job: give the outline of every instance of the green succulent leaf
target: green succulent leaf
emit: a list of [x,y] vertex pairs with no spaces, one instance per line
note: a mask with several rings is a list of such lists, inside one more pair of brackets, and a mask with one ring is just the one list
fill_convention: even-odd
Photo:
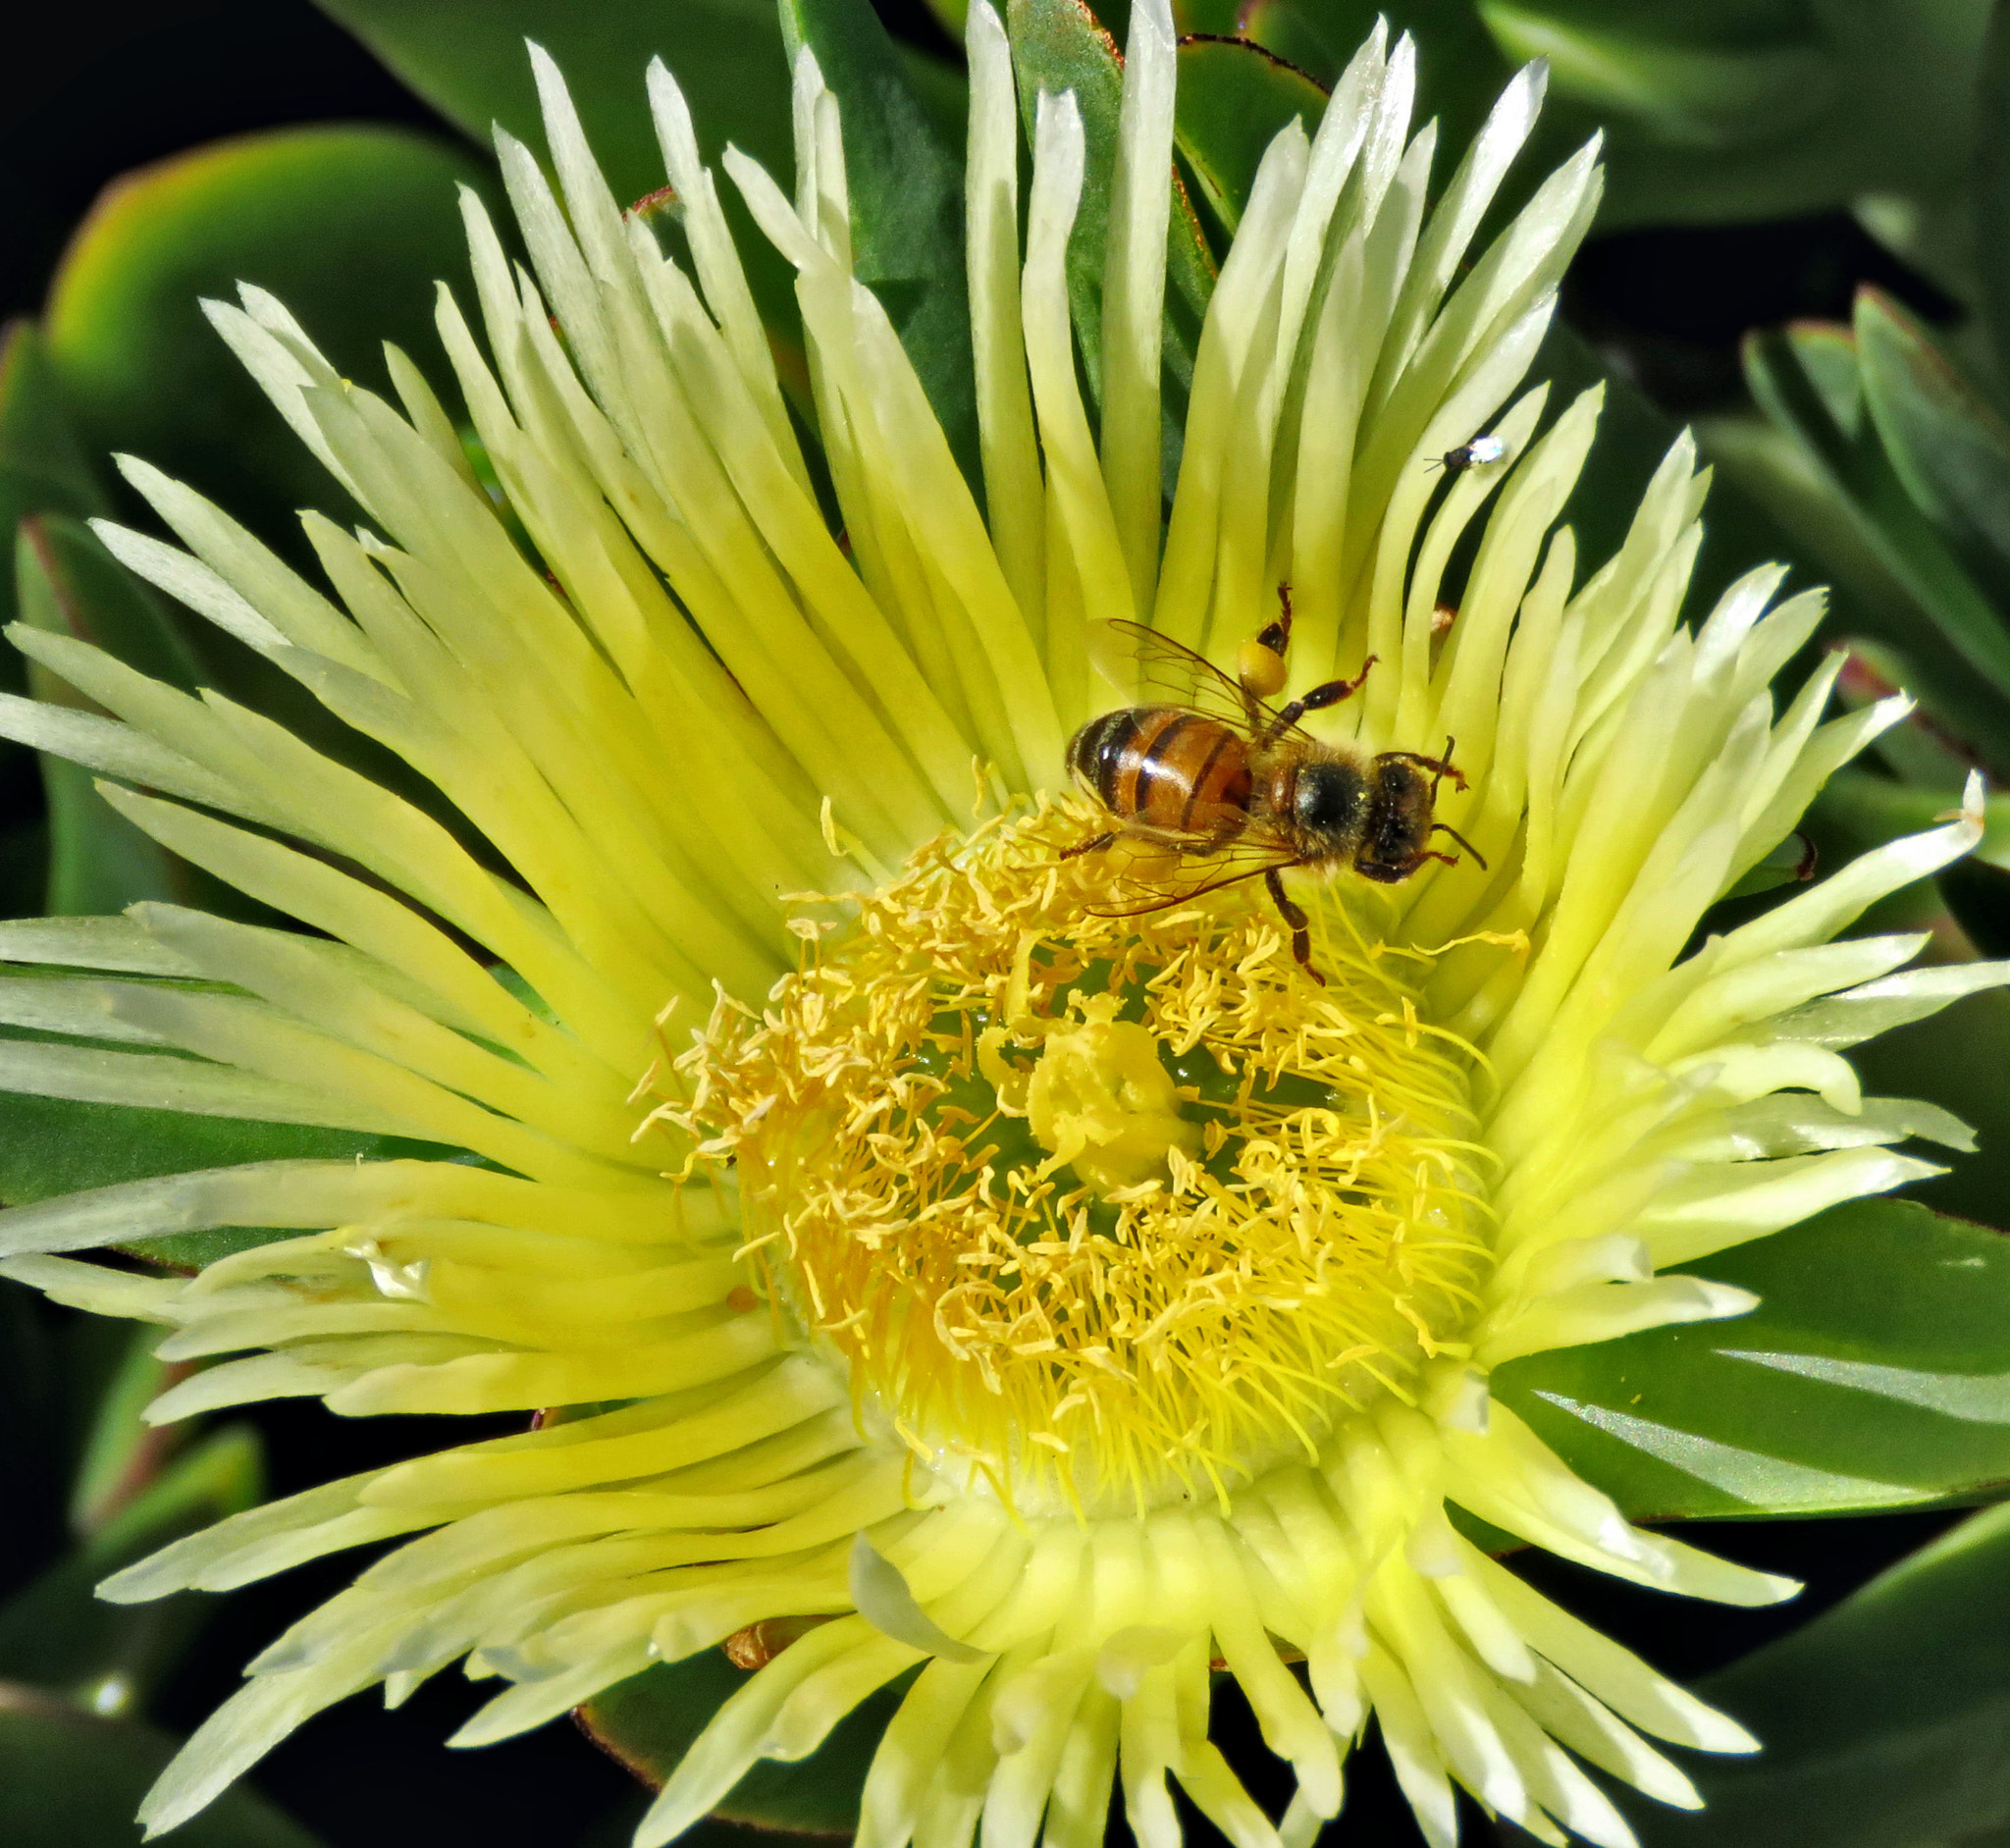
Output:
[[[714,1814],[719,1820],[801,1833],[849,1835],[857,1827],[860,1798],[873,1753],[912,1676],[908,1674],[871,1696],[840,1722],[815,1754],[799,1762],[759,1761]],[[660,1663],[597,1695],[577,1715],[592,1737],[646,1783],[661,1785],[716,1712],[750,1677],[715,1648],[675,1663]]]
[[1750,1758],[1687,1760],[1708,1808],[1688,1815],[1622,1798],[1645,1848],[1992,1848],[2010,1838],[2010,1505],[1977,1514],[1807,1625],[1698,1684],[1697,1693],[1741,1720],[1764,1741],[1764,1752]]
[[143,1410],[169,1384],[169,1365],[152,1352],[160,1340],[152,1325],[119,1329],[124,1348],[89,1396],[94,1402],[70,1490],[68,1515],[71,1528],[89,1544],[153,1485],[188,1434],[186,1427],[165,1430],[146,1425]]
[[[2010,427],[1968,381],[1921,323],[1879,290],[1865,288],[1857,296],[1854,329],[1866,401],[1887,453],[1911,500],[1932,522],[1998,611],[2010,610]],[[1999,613],[1996,628],[2005,660],[2010,660],[2010,626]]]
[[1702,452],[1741,501],[1764,508],[1780,529],[1788,555],[1808,560],[1831,586],[1831,631],[1854,636],[1868,628],[1888,637],[1917,628],[1925,621],[1913,597],[1864,530],[1865,523],[1795,436],[1760,415],[1737,413],[1699,419],[1695,429]]
[[911,71],[867,0],[782,0],[782,21],[791,56],[807,44],[841,103],[856,275],[875,291],[889,314],[968,480],[979,480],[976,400],[970,361],[971,332],[964,246],[963,147],[920,91]]
[[[1997,988],[1969,995],[1941,1014],[1908,1025],[1855,1049],[1850,1055],[1868,1088],[1880,1094],[1916,1097],[1953,1111],[1975,1129],[1982,1153],[1948,1163],[1948,1172],[1912,1188],[1913,1195],[1936,1211],[2010,1231],[2010,1198],[2006,1198],[2002,1167],[2010,1152],[2010,1099],[2000,1079],[2010,1057],[2010,995]],[[1938,890],[1929,885],[1922,896],[1937,902]]]
[[1843,1513],[1997,1498],[2010,1493],[2010,1245],[1997,1234],[1904,1201],[1866,1201],[1836,1208],[1804,1225],[1689,1267],[1695,1273],[1756,1293],[1760,1305],[1745,1316],[1656,1331],[1512,1361],[1494,1374],[1494,1392],[1581,1474],[1607,1491],[1634,1521]]
[[1843,78],[1837,62],[1816,36],[1740,34],[1744,43],[1726,43],[1667,7],[1651,14],[1613,8],[1564,9],[1484,0],[1478,10],[1500,44],[1515,59],[1548,58],[1556,92],[1598,116],[1616,118],[1630,138],[1691,149],[1722,149],[1808,132],[1836,101]]
[[1984,326],[1992,346],[1998,375],[2010,376],[2010,9],[1996,5],[1984,42],[1978,81],[1978,142],[1973,177],[1975,250],[1979,306]]
[[[0,335],[0,534],[11,539],[23,519],[41,512],[82,515],[106,511],[98,479],[77,435],[39,329],[27,320],[17,320]],[[47,830],[40,820],[29,817],[0,829],[0,916],[22,915],[41,910],[46,894]],[[14,649],[0,645],[0,690],[21,695],[27,691],[26,662]],[[0,624],[11,623],[17,615],[16,572],[11,558],[0,559]],[[12,742],[0,746],[0,760],[11,777],[26,770],[30,753]]]
[[203,679],[202,663],[160,597],[117,562],[82,521],[61,513],[45,513],[26,519],[18,536],[17,572],[32,574],[33,583],[18,585],[24,621],[102,647],[141,672],[185,691],[194,691]]
[[[96,1599],[93,1589],[102,1578],[178,1538],[257,1504],[263,1493],[262,1452],[256,1432],[241,1424],[220,1430],[162,1468],[89,1532],[86,1541],[0,1605],[0,1677],[69,1694],[98,1715],[115,1717],[139,1714],[158,1681],[175,1667],[216,1606],[200,1596],[184,1594],[144,1606],[112,1606]],[[120,1403],[114,1409],[131,1442],[124,1462],[129,1476],[141,1476],[164,1435],[137,1424],[137,1407]],[[134,1348],[143,1355],[157,1336],[147,1330]]]
[[1287,123],[1296,118],[1310,135],[1316,130],[1326,102],[1326,91],[1305,73],[1259,45],[1238,38],[1189,38],[1180,45],[1175,140],[1223,231],[1232,233],[1240,222],[1262,155]]
[[[543,146],[541,121],[525,41],[543,44],[564,73],[587,134],[618,200],[637,200],[662,187],[665,173],[648,110],[643,79],[651,59],[661,56],[687,95],[704,158],[715,161],[729,140],[761,162],[786,187],[793,173],[789,64],[773,0],[318,0],[324,10],[362,40],[398,77],[484,148],[496,124],[533,147]],[[788,268],[752,227],[730,185],[720,189],[766,321],[796,338],[792,281]]]
[[[82,516],[108,511],[100,483],[76,431],[39,328],[27,320],[16,320],[0,336],[0,531],[10,533],[29,514],[52,512]],[[12,621],[15,611],[11,573],[0,573],[0,620]]]
[[[402,1138],[294,1125],[89,1102],[0,1089],[0,1205],[29,1204],[79,1190],[185,1171],[279,1159],[387,1160],[406,1157],[452,1158],[454,1151]],[[295,1235],[267,1228],[245,1227],[168,1235],[134,1244],[133,1252],[161,1265],[193,1271],[229,1253]]]
[[103,193],[64,257],[52,290],[46,328],[49,359],[87,451],[131,450],[212,495],[282,547],[300,550],[293,510],[307,504],[341,508],[342,494],[290,432],[203,317],[199,297],[232,297],[239,281],[267,289],[287,302],[344,375],[375,385],[385,378],[379,343],[394,340],[431,371],[433,284],[464,267],[454,186],[487,185],[483,166],[448,142],[386,127],[293,129],[215,143],[128,176]]
[[1175,9],[1185,31],[1244,36],[1302,70],[1321,85],[1331,86],[1380,16],[1388,20],[1393,36],[1409,32],[1417,42],[1419,118],[1439,117],[1447,145],[1463,145],[1475,133],[1512,69],[1469,0],[1402,0],[1401,4],[1381,5],[1372,0],[1187,0]]
[[1477,0],[1475,11],[1510,62],[1543,56],[1551,62],[1559,117],[1608,127],[1613,139],[1604,221],[1609,225],[1751,220],[1837,209],[1866,194],[1880,194],[1912,209],[1954,192],[1967,178],[1976,125],[1976,70],[1991,0],[1948,0],[1931,6],[1893,6],[1878,0],[1846,0],[1834,5],[1628,5],[1625,0]]
[[[141,1799],[180,1742],[137,1721],[99,1716],[68,1701],[21,1685],[0,1684],[0,1838],[12,1848],[136,1848],[142,1833],[132,1818]],[[252,1791],[238,1785],[175,1833],[176,1848],[316,1848],[316,1838]]]
[[[1913,685],[1990,765],[2010,765],[2010,630],[1929,516],[1914,500],[1885,445],[1866,385],[1860,343],[1848,329],[1803,326],[1747,342],[1745,374],[1762,411],[1792,441],[1802,465],[1849,527],[1849,542],[1837,549],[1845,570],[1854,567],[1853,550],[1868,554],[1884,582],[1899,593],[1900,603],[1860,602],[1854,613],[1911,663]],[[1881,392],[1888,397],[1909,389],[1889,377],[1894,363],[1888,353],[1879,363]]]

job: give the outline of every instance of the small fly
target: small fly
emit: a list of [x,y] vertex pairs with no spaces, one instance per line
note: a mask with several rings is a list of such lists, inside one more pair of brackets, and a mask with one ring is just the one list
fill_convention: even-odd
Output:
[[1448,474],[1456,475],[1471,467],[1502,461],[1507,452],[1506,443],[1498,436],[1490,433],[1476,436],[1463,445],[1443,454],[1438,463]]

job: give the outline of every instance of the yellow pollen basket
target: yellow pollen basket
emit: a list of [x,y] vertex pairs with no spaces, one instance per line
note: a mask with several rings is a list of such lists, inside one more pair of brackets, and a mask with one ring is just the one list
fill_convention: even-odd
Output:
[[735,1164],[750,1257],[803,1343],[846,1369],[861,1415],[962,1488],[985,1486],[1017,1509],[1105,1515],[1225,1494],[1288,1456],[1316,1456],[1338,1423],[1384,1392],[1413,1400],[1424,1361],[1460,1353],[1491,1259],[1491,1224],[1468,1098],[1472,1051],[1420,1017],[1415,991],[1430,962],[1365,936],[1340,886],[1314,903],[1316,982],[1294,962],[1288,933],[1264,897],[1226,892],[1141,916],[1096,916],[1112,900],[1096,860],[1060,857],[1095,828],[1088,806],[1070,797],[924,849],[845,925],[813,942],[759,1015],[726,1001],[675,1069],[683,1095],[658,1113],[695,1139],[701,1164]]

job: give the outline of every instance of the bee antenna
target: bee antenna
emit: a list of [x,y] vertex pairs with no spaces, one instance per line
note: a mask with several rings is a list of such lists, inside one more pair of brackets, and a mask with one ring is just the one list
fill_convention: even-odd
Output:
[[1444,832],[1450,837],[1485,871],[1490,871],[1489,863],[1469,841],[1449,824],[1441,821],[1434,821],[1431,832]]
[[1453,765],[1453,755],[1455,744],[1455,738],[1448,735],[1442,756],[1435,766],[1435,773],[1432,786],[1432,796],[1435,801],[1438,788],[1446,774],[1451,775],[1461,790],[1465,787],[1465,780]]

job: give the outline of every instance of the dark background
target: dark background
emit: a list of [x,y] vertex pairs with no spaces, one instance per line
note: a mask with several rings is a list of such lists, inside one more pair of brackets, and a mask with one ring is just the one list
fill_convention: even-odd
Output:
[[[7,30],[11,106],[0,126],[0,313],[35,314],[71,233],[104,184],[125,172],[217,137],[303,122],[369,119],[459,135],[304,0],[85,0]],[[474,1754],[445,1753],[439,1743],[485,1696],[449,1673],[390,1716],[366,1696],[320,1717],[266,1761],[256,1782],[332,1848],[429,1848],[472,1842],[513,1848],[615,1848],[645,1801],[623,1772],[566,1725]],[[1746,330],[1801,317],[1846,319],[1857,284],[1875,281],[1935,320],[1950,306],[1840,214],[1775,224],[1635,232],[1591,240],[1566,288],[1566,313],[1613,363],[1677,418],[1731,407],[1742,400],[1736,346]],[[1684,1536],[1713,1551],[1812,1580],[1805,1598],[1776,1611],[1724,1611],[1662,1600],[1548,1559],[1528,1561],[1529,1575],[1679,1677],[1702,1673],[1795,1625],[1937,1531],[1949,1516],[1913,1515],[1809,1524],[1719,1525]],[[185,1731],[237,1686],[237,1669],[298,1613],[344,1584],[357,1561],[348,1555],[228,1599],[155,1717]],[[400,1419],[344,1422],[297,1401],[258,1409],[279,1494],[432,1447],[437,1440]],[[1402,1848],[1418,1840],[1375,1750],[1352,1762],[1345,1840]],[[0,1585],[33,1568],[61,1539],[19,1515],[0,1515]],[[72,1320],[37,1303],[6,1338],[65,1343],[87,1338]],[[879,0],[889,24],[934,48],[946,43],[919,0]],[[1267,1797],[1248,1718],[1224,1715],[1225,1743]],[[0,799],[30,804],[38,792],[10,784]],[[475,1435],[456,1420],[453,1442]]]

